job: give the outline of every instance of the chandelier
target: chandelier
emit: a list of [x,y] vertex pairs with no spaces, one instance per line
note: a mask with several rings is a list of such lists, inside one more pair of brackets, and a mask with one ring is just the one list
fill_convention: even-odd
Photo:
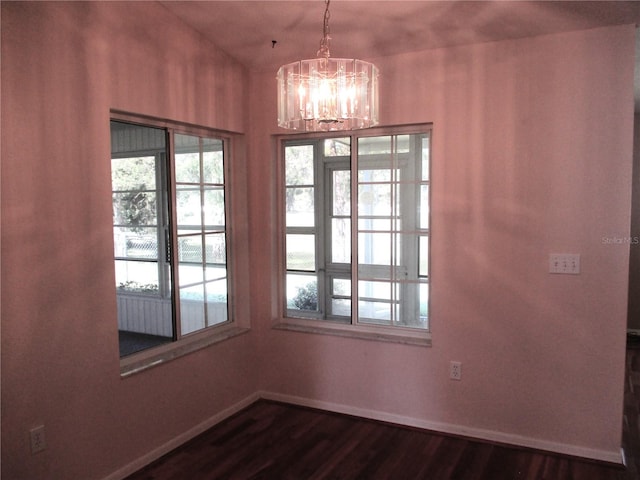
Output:
[[308,131],[329,131],[368,128],[378,124],[378,68],[371,63],[355,59],[330,58],[329,43],[329,6],[330,0],[325,0],[326,6],[324,15],[323,36],[315,59],[301,60],[281,66],[277,73],[278,95],[278,126],[289,129]]

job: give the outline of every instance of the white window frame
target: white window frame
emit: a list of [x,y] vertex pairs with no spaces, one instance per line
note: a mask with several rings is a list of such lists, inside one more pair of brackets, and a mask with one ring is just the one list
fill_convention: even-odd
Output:
[[[171,228],[174,230],[169,248],[171,252],[178,252],[178,240],[176,218],[175,147],[174,142],[175,134],[179,134],[218,139],[223,141],[225,206],[226,256],[227,273],[229,278],[227,285],[228,291],[227,298],[228,306],[227,321],[216,325],[211,325],[192,333],[180,335],[180,302],[176,300],[174,308],[174,337],[173,341],[120,358],[120,375],[124,378],[206,347],[248,332],[249,328],[248,319],[240,319],[236,314],[236,286],[235,263],[233,259],[233,225],[231,184],[233,173],[231,167],[235,144],[240,142],[241,134],[225,131],[116,110],[110,110],[110,120],[140,125],[146,127],[162,129],[167,133],[166,151],[170,157],[167,174],[170,179],[168,189],[158,188],[167,192],[169,198],[162,199],[168,203]],[[171,264],[174,285],[178,284],[178,263],[176,254]],[[160,291],[165,288],[162,277],[160,277]],[[159,258],[164,255],[160,248],[163,243],[159,242]]]
[[[350,137],[351,146],[350,151],[351,195],[358,191],[358,180],[357,176],[358,166],[357,138],[391,135],[418,134],[428,133],[430,142],[429,165],[430,171],[433,158],[433,128],[431,124],[373,128],[362,131],[280,135],[274,137],[277,155],[277,179],[276,184],[278,240],[278,283],[277,287],[278,313],[273,325],[276,329],[335,335],[372,340],[393,342],[421,346],[430,346],[432,319],[429,313],[429,329],[398,326],[378,325],[357,322],[357,302],[352,300],[352,315],[348,322],[342,323],[336,321],[325,309],[322,314],[327,318],[318,318],[318,314],[307,314],[297,311],[294,317],[286,306],[286,252],[285,235],[287,231],[285,220],[285,148],[294,143],[300,144],[319,143],[324,139]],[[331,217],[323,212],[331,205],[329,199],[325,198],[320,206],[316,208],[316,225],[323,240],[318,241],[316,255],[320,255],[323,264],[318,273],[318,303],[329,299],[329,295],[323,292],[331,287],[331,275],[340,274],[339,268],[330,273],[332,266],[328,260],[330,254],[329,235],[324,235]],[[357,201],[351,200],[351,246],[352,258],[350,270],[352,288],[351,299],[358,298],[358,275],[357,254],[358,229],[354,225],[358,219]],[[324,185],[332,168],[330,159],[327,167],[315,167],[315,174],[326,172],[323,178],[316,178],[315,185],[320,190],[325,190]],[[424,233],[431,242],[432,232],[429,213],[429,226]],[[429,204],[431,204],[431,174],[429,180],[423,183],[429,186]],[[316,191],[315,200],[317,206],[326,192],[321,195]],[[428,259],[428,283],[431,284],[430,267],[430,259]],[[421,270],[418,265],[418,277]]]

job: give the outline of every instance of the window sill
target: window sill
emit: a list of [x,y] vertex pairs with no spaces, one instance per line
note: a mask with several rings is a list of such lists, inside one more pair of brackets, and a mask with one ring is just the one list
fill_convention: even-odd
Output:
[[426,347],[431,347],[431,335],[429,332],[397,327],[375,327],[347,325],[309,320],[301,320],[289,318],[285,318],[273,326],[273,329],[278,330],[317,334],[329,335],[373,341],[396,343],[415,346]]
[[202,332],[189,336],[178,341],[145,350],[141,352],[125,357],[120,360],[120,374],[121,378],[125,378],[191,353],[209,346],[249,332],[249,328],[245,328],[234,325],[228,325],[226,326],[221,326],[211,331]]

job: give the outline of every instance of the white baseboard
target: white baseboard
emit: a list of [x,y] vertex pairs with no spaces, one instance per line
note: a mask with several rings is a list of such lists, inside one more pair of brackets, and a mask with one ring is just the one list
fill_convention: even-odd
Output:
[[260,398],[258,394],[254,393],[226,409],[216,414],[190,429],[144,455],[138,458],[104,478],[103,480],[121,480],[132,474],[164,455],[229,417],[250,405]]
[[617,464],[624,464],[624,453],[620,451],[609,451],[593,449],[483,429],[472,428],[454,424],[435,422],[384,412],[289,395],[262,391],[251,395],[222,411],[119,469],[102,480],[121,480],[132,474],[164,455],[260,399],[270,400],[302,406],[395,424],[423,429],[446,434],[450,434],[508,445],[517,446]]
[[313,408],[406,426],[415,427],[436,432],[461,436],[487,441],[539,450],[606,462],[614,464],[623,464],[623,457],[621,451],[610,451],[594,449],[505,433],[496,431],[474,428],[453,424],[435,422],[377,411],[294,396],[268,392],[259,392],[260,398]]

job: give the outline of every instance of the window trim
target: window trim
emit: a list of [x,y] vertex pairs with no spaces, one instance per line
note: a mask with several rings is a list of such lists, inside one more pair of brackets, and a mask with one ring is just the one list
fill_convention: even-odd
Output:
[[[365,324],[361,322],[342,323],[309,317],[300,318],[287,316],[287,308],[283,300],[286,296],[286,244],[285,197],[282,193],[286,187],[284,154],[287,142],[313,142],[328,138],[351,137],[351,165],[354,165],[354,159],[357,155],[357,139],[362,137],[429,133],[430,139],[429,166],[429,211],[428,216],[429,222],[428,235],[431,243],[433,236],[433,230],[431,221],[432,205],[431,173],[433,161],[433,123],[418,124],[386,126],[367,129],[366,132],[356,131],[301,133],[274,135],[272,139],[276,156],[276,178],[275,185],[277,237],[276,241],[277,255],[276,314],[271,327],[276,330],[328,335],[375,341],[398,343],[408,345],[427,347],[432,346],[432,320],[430,315],[429,322],[429,329],[421,329],[410,327]],[[429,266],[429,306],[432,307],[431,290],[432,283],[431,266],[431,248],[429,248],[427,261]],[[351,192],[357,191],[357,175],[351,175]],[[351,218],[357,218],[357,202],[351,201]],[[357,277],[357,264],[351,274],[351,282]],[[352,243],[357,234],[357,229],[352,229]],[[357,169],[357,157],[355,163]]]
[[[137,114],[111,108],[109,112],[109,121],[118,121],[156,128],[165,129],[170,137],[174,133],[198,136],[212,136],[223,140],[224,155],[225,191],[225,204],[227,248],[228,300],[228,320],[220,324],[210,326],[198,331],[186,334],[170,342],[134,353],[125,357],[119,357],[121,379],[125,378],[215,344],[243,334],[250,331],[249,319],[238,316],[237,294],[238,284],[237,264],[234,260],[234,248],[236,231],[234,227],[233,202],[233,186],[235,177],[232,166],[234,154],[241,151],[242,134],[234,132],[190,124],[185,122],[173,121],[141,114]],[[168,193],[168,208],[175,212],[176,190],[175,182],[170,182]],[[168,143],[168,153],[172,158],[174,154],[174,139]],[[177,251],[177,236],[173,235],[172,251]],[[175,169],[174,161],[170,161],[170,168]],[[177,268],[177,264],[172,261],[172,268]],[[179,312],[179,301],[175,313]]]
[[122,379],[191,353],[234,337],[241,335],[250,331],[248,326],[238,325],[236,320],[219,325],[215,325],[201,331],[189,334],[178,340],[141,351],[125,357],[120,357],[120,375]]

